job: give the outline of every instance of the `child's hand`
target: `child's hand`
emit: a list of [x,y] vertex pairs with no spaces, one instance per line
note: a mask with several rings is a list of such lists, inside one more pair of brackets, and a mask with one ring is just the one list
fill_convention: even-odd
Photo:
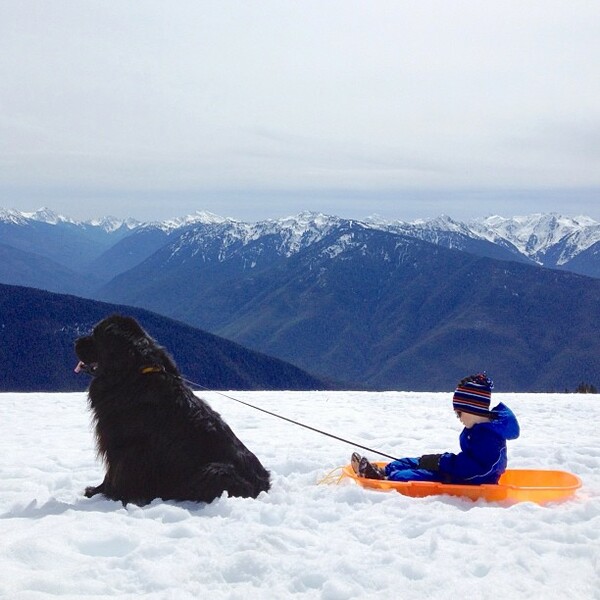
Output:
[[419,458],[418,466],[420,468],[435,472],[439,470],[439,465],[442,454],[427,454],[429,455],[424,455]]

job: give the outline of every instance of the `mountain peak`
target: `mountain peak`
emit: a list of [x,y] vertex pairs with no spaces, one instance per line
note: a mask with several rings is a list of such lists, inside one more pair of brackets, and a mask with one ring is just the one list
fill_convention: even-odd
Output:
[[275,221],[268,221],[256,224],[254,228],[255,234],[270,230],[274,233],[278,232],[282,238],[282,243],[279,250],[289,256],[297,252],[308,245],[313,243],[321,239],[334,227],[342,221],[339,218],[315,212],[304,211],[294,216],[285,217]]
[[491,241],[497,242],[501,240],[511,243],[522,253],[535,260],[539,263],[543,263],[543,258],[550,249],[559,244],[567,246],[556,263],[560,265],[600,240],[600,225],[588,217],[570,218],[557,213],[535,213],[528,215],[524,215],[507,218],[496,215],[470,222],[472,228]]
[[8,209],[0,208],[0,222],[20,225],[24,225],[28,222],[22,213],[13,209]]
[[464,233],[466,228],[464,224],[453,219],[447,215],[443,214],[437,217],[423,222],[423,225],[429,228],[436,229],[442,229],[446,231],[452,231],[457,232]]
[[98,227],[109,233],[116,231],[122,227],[131,230],[135,229],[141,225],[141,223],[133,218],[121,219],[112,216],[109,216],[98,219],[92,219],[84,222],[93,227]]
[[195,213],[180,217],[173,218],[163,221],[147,224],[146,225],[157,227],[166,231],[173,231],[185,227],[196,225],[217,225],[225,223],[235,223],[236,221],[230,218],[220,216],[208,211],[196,211]]
[[83,221],[79,221],[59,214],[47,207],[43,207],[33,212],[22,212],[11,209],[4,209],[0,208],[0,221],[9,222],[19,224],[26,224],[31,221],[53,225],[65,224],[79,226],[88,226],[102,229],[108,233],[112,233],[124,226],[128,229],[132,230],[140,226],[139,222],[132,218],[121,219],[111,216]]
[[43,207],[31,213],[22,213],[25,217],[32,220],[41,222],[53,225],[63,222],[75,222],[70,219],[58,214],[51,209],[46,207]]
[[290,227],[296,229],[300,228],[313,227],[321,228],[329,225],[334,222],[339,222],[339,218],[321,213],[308,211],[303,211],[295,215],[268,222],[275,223],[283,227]]

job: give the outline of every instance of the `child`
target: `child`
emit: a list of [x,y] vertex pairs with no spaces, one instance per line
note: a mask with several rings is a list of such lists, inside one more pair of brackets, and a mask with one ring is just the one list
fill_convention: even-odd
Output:
[[374,479],[387,479],[395,481],[405,481],[414,480],[461,484],[496,484],[507,466],[506,440],[518,438],[520,432],[519,425],[515,416],[510,409],[503,404],[498,404],[493,410],[489,410],[493,385],[485,372],[465,378],[458,384],[453,397],[453,407],[464,428],[460,435],[461,452],[457,454],[449,453],[424,455],[416,458],[403,458],[390,462],[382,468],[372,464],[365,458],[353,452],[351,461],[352,467],[359,476]]

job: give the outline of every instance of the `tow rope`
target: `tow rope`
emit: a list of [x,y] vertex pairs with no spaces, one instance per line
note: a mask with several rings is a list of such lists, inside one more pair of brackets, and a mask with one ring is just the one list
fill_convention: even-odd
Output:
[[350,445],[393,460],[397,460],[397,458],[375,449],[359,444],[355,442],[300,422],[267,410],[236,398],[227,394],[214,390],[212,390],[198,383],[182,377],[182,380],[191,385],[216,394],[248,407],[293,424]]

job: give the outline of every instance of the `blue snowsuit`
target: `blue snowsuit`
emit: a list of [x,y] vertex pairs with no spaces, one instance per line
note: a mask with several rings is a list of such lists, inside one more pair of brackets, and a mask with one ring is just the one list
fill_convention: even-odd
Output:
[[445,483],[468,484],[496,484],[507,466],[506,440],[519,438],[520,429],[516,417],[508,407],[501,403],[491,411],[492,421],[477,424],[469,429],[464,428],[460,435],[460,444],[461,452],[457,454],[447,452],[441,455],[438,472],[418,468],[419,458],[403,458],[386,464],[385,471],[387,478],[394,481],[436,481]]

